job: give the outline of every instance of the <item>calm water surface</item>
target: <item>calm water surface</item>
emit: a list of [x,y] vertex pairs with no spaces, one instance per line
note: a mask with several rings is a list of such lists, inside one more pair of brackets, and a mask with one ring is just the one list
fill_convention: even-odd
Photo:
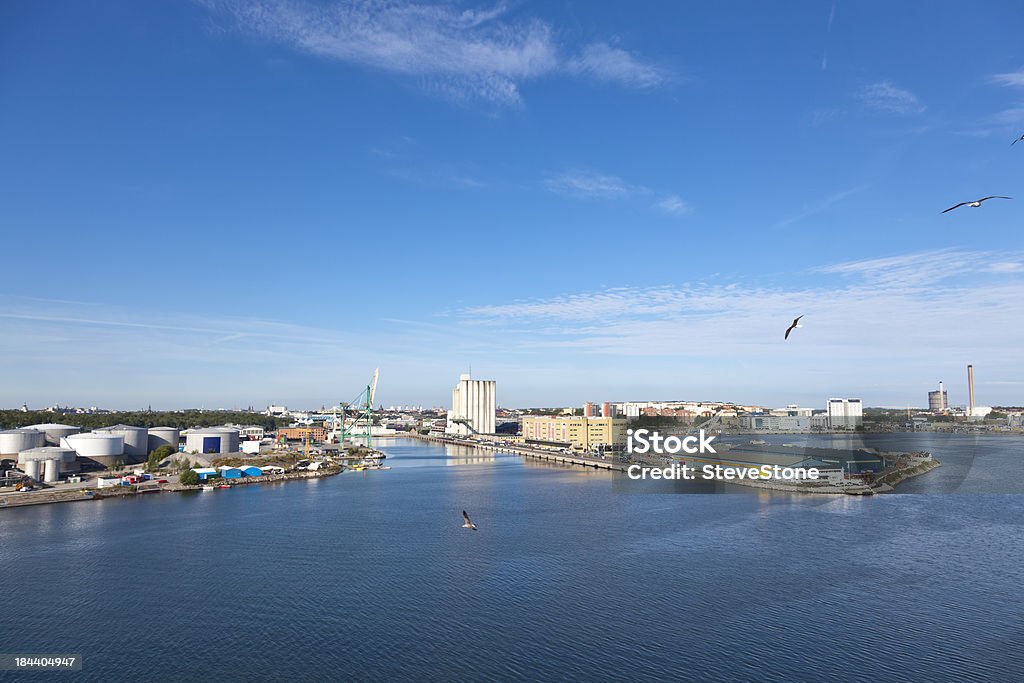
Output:
[[[634,495],[613,492],[612,474],[534,464],[520,458],[404,440],[381,441],[394,469],[302,482],[0,511],[0,572],[9,587],[0,614],[0,652],[81,653],[85,669],[79,673],[24,675],[23,681],[60,677],[79,680],[528,680],[1024,681],[1024,633],[1020,593],[1024,580],[1024,496],[1019,495],[1024,451],[1022,438],[921,434],[880,436],[884,449],[931,450],[945,466],[901,486],[901,493],[867,498],[794,496],[744,490],[728,495]],[[459,528],[464,507],[481,529],[475,533]]]

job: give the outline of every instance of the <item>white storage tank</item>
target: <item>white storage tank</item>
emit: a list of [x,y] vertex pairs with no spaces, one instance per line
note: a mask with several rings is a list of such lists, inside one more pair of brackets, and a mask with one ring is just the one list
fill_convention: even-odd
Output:
[[62,438],[81,432],[81,427],[54,423],[43,423],[29,426],[28,428],[44,432],[46,444],[55,446],[59,446]]
[[106,467],[111,465],[116,461],[124,461],[124,441],[121,435],[106,433],[91,432],[72,435],[63,439],[63,445],[76,451],[79,457],[86,458]]
[[148,450],[150,453],[160,447],[166,445],[172,446],[176,452],[179,446],[180,432],[177,428],[167,427],[153,427],[148,430]]
[[138,462],[145,458],[149,452],[148,448],[149,438],[147,428],[121,424],[113,426],[97,429],[92,433],[105,433],[123,436],[124,449],[122,453],[130,459]]
[[29,428],[23,428],[0,431],[0,455],[14,455],[26,450],[43,446],[45,442],[45,436],[44,432]]
[[59,459],[48,459],[43,461],[44,463],[44,481],[47,483],[56,483],[59,479],[59,471],[60,463]]
[[31,460],[25,463],[24,462],[23,470],[29,478],[35,481],[39,481],[39,468],[40,460]]
[[54,447],[50,446],[26,450],[19,453],[18,460],[19,466],[33,460],[48,460],[53,459],[59,462],[59,473],[66,474],[74,473],[80,471],[80,465],[77,458],[77,454],[73,449],[62,447]]
[[217,453],[221,454],[228,453],[234,453],[239,451],[239,430],[226,427],[208,427],[188,430],[184,432],[186,439],[185,452],[202,454]]

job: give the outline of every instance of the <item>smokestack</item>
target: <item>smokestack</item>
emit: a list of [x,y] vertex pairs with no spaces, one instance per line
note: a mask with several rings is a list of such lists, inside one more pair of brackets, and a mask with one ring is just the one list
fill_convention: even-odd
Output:
[[948,404],[943,382],[940,380],[939,386],[940,402],[941,410],[946,411],[948,408]]
[[969,364],[967,367],[968,375],[969,403],[969,407],[968,416],[973,416],[975,405],[974,380],[973,365]]

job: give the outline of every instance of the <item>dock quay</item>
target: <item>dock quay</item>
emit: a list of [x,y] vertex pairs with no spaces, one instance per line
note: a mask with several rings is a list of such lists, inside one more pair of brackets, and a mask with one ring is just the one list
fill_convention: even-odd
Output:
[[[202,485],[184,486],[176,483],[156,484],[147,482],[140,485],[74,489],[43,489],[29,492],[7,493],[0,494],[0,509],[44,504],[95,500],[152,493],[173,493],[202,490]],[[230,487],[262,484],[324,477],[337,475],[344,470],[340,467],[326,467],[316,471],[299,471],[240,478],[230,480]]]
[[521,446],[481,443],[473,441],[417,434],[411,434],[414,438],[447,445],[455,445],[469,447],[486,451],[510,453],[536,459],[555,463],[621,472],[626,472],[627,465],[616,460],[609,459],[591,458],[540,449],[534,449]]

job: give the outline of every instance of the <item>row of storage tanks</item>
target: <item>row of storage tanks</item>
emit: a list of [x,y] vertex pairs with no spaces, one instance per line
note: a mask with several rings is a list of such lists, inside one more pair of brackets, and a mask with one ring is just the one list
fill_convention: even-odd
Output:
[[[31,478],[48,482],[58,481],[60,475],[80,471],[79,457],[89,459],[107,468],[119,459],[127,464],[143,462],[151,451],[163,445],[172,446],[177,452],[181,433],[179,429],[168,427],[147,428],[127,425],[100,428],[84,434],[79,427],[57,424],[39,424],[23,428],[0,431],[0,456],[17,456],[20,469]],[[185,431],[186,442],[184,450],[188,453],[233,453],[239,450],[239,430],[224,427],[212,427]]]

